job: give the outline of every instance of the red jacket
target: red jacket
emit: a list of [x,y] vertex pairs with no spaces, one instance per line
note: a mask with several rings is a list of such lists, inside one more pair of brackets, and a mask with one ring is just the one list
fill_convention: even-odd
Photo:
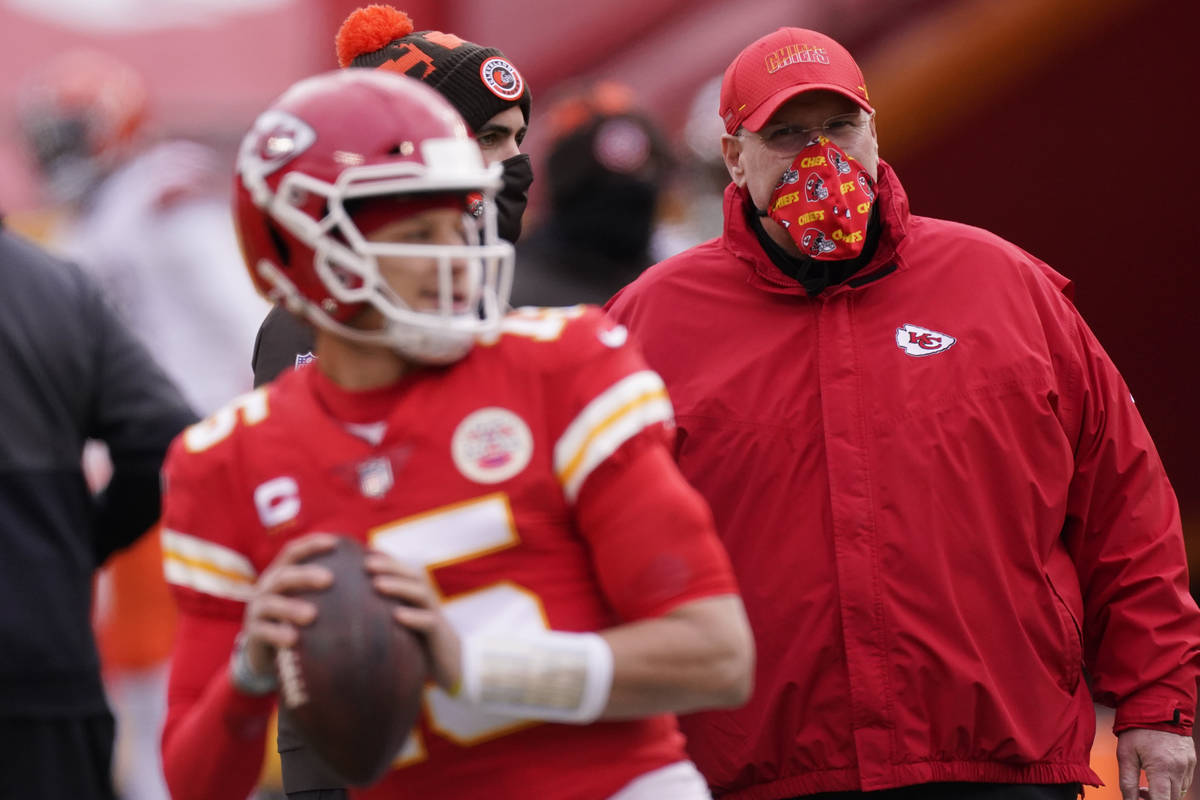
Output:
[[882,238],[872,262],[849,281],[812,298],[768,259],[745,220],[743,191],[727,189],[724,235],[656,265],[611,300],[609,312],[628,325],[669,387],[679,424],[678,459],[685,475],[708,498],[737,574],[759,647],[755,697],[744,708],[683,718],[691,754],[719,796],[763,800],[824,791],[884,788],[931,781],[1099,782],[1087,763],[1094,732],[1093,700],[1117,707],[1116,731],[1133,726],[1191,733],[1200,645],[1200,616],[1190,596],[1177,501],[1125,383],[1065,294],[1067,280],[1017,247],[974,227],[910,215],[905,194],[890,167],[880,165]]

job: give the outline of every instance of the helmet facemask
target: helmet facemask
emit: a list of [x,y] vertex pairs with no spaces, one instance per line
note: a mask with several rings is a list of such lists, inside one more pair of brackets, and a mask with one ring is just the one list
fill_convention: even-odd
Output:
[[[448,364],[465,356],[477,338],[496,335],[507,308],[512,283],[513,247],[496,236],[495,204],[489,201],[500,184],[500,166],[484,167],[476,145],[471,140],[427,139],[420,143],[422,162],[406,160],[346,167],[332,184],[296,170],[286,174],[263,208],[272,221],[313,250],[313,269],[329,294],[320,304],[305,296],[278,266],[263,258],[256,267],[294,312],[303,313],[315,324],[353,341],[389,346],[408,360],[432,364]],[[462,198],[462,244],[385,243],[368,240],[347,208],[373,197],[413,200],[431,196]],[[438,273],[438,309],[413,309],[393,290],[380,270],[380,257],[435,260]],[[367,306],[376,309],[383,319],[382,327],[368,329],[352,324],[359,311]],[[466,213],[468,195],[483,194],[482,215]]]

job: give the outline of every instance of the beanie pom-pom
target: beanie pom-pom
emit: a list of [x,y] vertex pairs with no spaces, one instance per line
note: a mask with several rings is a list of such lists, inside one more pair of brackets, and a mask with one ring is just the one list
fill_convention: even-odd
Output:
[[356,10],[350,14],[342,24],[336,36],[336,50],[339,66],[347,68],[356,57],[377,51],[396,39],[402,38],[413,32],[415,26],[407,14],[387,5],[370,5]]

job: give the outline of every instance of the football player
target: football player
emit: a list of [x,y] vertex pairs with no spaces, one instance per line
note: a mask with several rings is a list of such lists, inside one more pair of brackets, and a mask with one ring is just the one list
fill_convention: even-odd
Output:
[[[513,247],[497,237],[493,202],[479,219],[470,213],[472,200],[497,191],[501,167],[485,164],[462,119],[442,96],[421,82],[384,71],[346,70],[300,81],[260,116],[239,150],[235,211],[249,271],[260,288],[315,325],[318,357],[187,430],[174,444],[165,468],[164,565],[181,611],[163,750],[174,798],[245,797],[260,770],[267,719],[276,701],[273,654],[294,644],[316,608],[291,594],[328,585],[329,571],[300,561],[333,545],[333,531],[367,543],[377,591],[405,601],[396,619],[424,635],[432,674],[421,719],[387,775],[359,797],[620,798],[627,800],[708,798],[706,783],[686,757],[673,713],[742,704],[750,691],[754,649],[735,582],[706,506],[678,473],[672,458],[673,411],[658,375],[648,369],[622,329],[594,308],[504,310],[511,281]],[[284,752],[284,784],[289,795],[334,788],[328,777],[290,768]]]

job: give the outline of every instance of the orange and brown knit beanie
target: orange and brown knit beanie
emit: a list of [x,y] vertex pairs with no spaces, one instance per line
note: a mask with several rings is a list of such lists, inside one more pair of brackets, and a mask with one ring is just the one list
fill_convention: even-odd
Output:
[[527,125],[530,114],[531,93],[522,76],[500,50],[481,46],[440,31],[414,31],[413,21],[405,13],[387,5],[371,5],[353,11],[343,23],[336,36],[336,47],[339,64],[343,67],[362,67],[386,69],[422,80],[443,94],[462,115],[474,133],[491,118],[512,106],[520,106]]

